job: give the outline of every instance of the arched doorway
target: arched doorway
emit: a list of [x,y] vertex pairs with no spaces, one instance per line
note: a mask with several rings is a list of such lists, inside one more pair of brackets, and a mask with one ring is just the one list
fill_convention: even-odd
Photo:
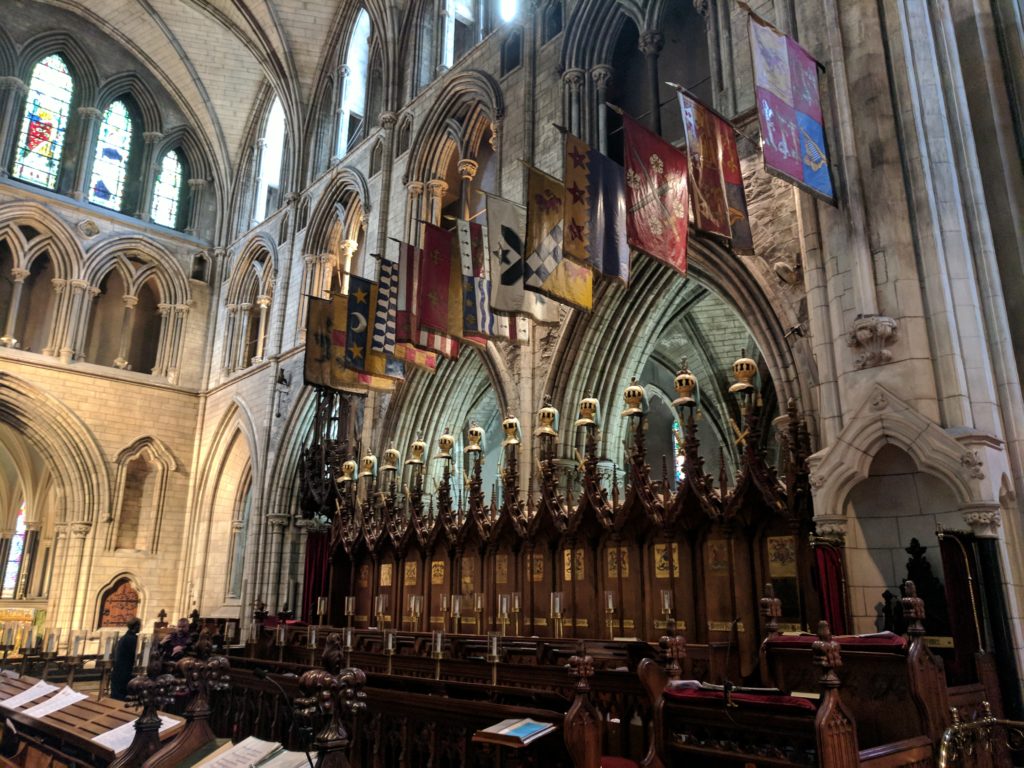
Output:
[[138,610],[141,600],[140,595],[129,577],[123,576],[116,579],[113,584],[101,594],[99,610],[99,616],[97,628],[116,627],[124,627],[130,620],[138,615]]

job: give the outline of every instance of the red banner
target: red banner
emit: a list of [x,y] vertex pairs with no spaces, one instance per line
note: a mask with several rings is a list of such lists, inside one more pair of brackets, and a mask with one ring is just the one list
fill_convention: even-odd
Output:
[[623,115],[625,135],[625,157],[627,192],[627,231],[629,244],[685,274],[689,204],[687,185],[688,166],[685,155],[663,139],[648,130],[627,115]]
[[418,273],[417,306],[419,326],[421,330],[430,330],[449,335],[449,303],[452,268],[452,250],[453,238],[451,233],[428,223],[425,227],[424,245],[420,253],[420,263]]

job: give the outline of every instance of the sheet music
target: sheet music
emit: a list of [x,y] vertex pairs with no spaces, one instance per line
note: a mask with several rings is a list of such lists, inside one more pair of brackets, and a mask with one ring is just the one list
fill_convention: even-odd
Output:
[[259,764],[258,768],[305,768],[309,764],[305,755],[303,752],[285,750],[265,761]]
[[230,749],[211,760],[200,764],[207,768],[250,768],[254,765],[258,764],[280,748],[278,743],[265,741],[252,737],[248,737]]
[[45,701],[24,711],[22,714],[38,719],[67,707],[88,697],[87,694],[75,691],[69,687],[65,686],[61,690]]
[[[120,754],[129,747],[134,739],[136,731],[135,729],[136,719],[116,727],[106,732],[93,737],[92,741],[111,750],[116,754]],[[162,733],[171,727],[181,722],[180,719],[162,715],[160,719],[159,733]]]
[[58,690],[58,686],[52,685],[43,681],[39,681],[27,689],[4,700],[0,701],[0,706],[10,709],[14,709],[22,705],[44,696],[48,695]]

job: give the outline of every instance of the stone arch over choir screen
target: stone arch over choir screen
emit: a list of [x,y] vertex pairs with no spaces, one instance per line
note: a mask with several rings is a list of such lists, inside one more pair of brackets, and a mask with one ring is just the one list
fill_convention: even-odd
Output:
[[52,607],[54,624],[65,626],[77,625],[84,617],[87,583],[79,577],[85,563],[86,541],[97,522],[106,519],[110,509],[110,480],[103,454],[93,435],[80,419],[57,400],[20,378],[0,371],[0,420],[30,443],[46,463],[54,481],[54,503],[51,507],[55,529],[52,581],[54,585],[52,594],[60,596],[60,601]]
[[[668,359],[675,349],[687,355],[689,365],[701,379],[702,389],[714,397],[716,408],[708,413],[708,436],[730,446],[728,418],[739,420],[727,392],[732,361],[739,357],[749,338],[757,349],[746,348],[747,354],[760,359],[762,385],[771,380],[763,395],[769,408],[795,397],[803,414],[815,411],[810,384],[813,367],[806,345],[791,345],[785,337],[784,326],[756,277],[732,255],[700,237],[691,237],[689,247],[689,277],[685,280],[674,271],[642,255],[634,254],[630,288],[606,285],[595,299],[595,313],[572,312],[556,349],[548,353],[552,361],[544,388],[562,411],[564,424],[573,421],[580,397],[597,396],[605,413],[602,434],[609,457],[622,456],[623,422],[618,416],[623,390],[634,375],[646,385],[645,374],[661,380],[660,387],[671,395],[671,379],[655,374],[649,361],[657,361],[662,374],[679,369],[682,359]],[[700,343],[701,334],[685,318],[694,301],[708,295],[726,324],[737,329],[720,342],[729,348],[718,348],[710,338]],[[562,450],[571,456],[575,430],[567,429],[561,434]],[[678,332],[690,343],[665,345],[661,338]],[[616,339],[614,344],[605,343],[609,337]]]
[[[183,180],[179,202],[184,212],[175,227],[194,233],[217,225],[205,211],[221,208],[217,205],[200,207],[200,194],[213,181],[212,195],[218,196],[224,184],[218,169],[212,165],[210,148],[188,124],[188,105],[181,105],[148,74],[144,78],[134,72],[119,71],[109,75],[98,72],[97,56],[80,41],[83,37],[63,31],[50,31],[31,37],[16,54],[12,42],[8,51],[9,65],[3,68],[21,85],[8,90],[9,110],[14,117],[0,150],[0,161],[6,170],[11,167],[21,132],[21,123],[26,105],[25,93],[36,65],[47,56],[58,55],[67,67],[73,83],[69,117],[54,191],[89,201],[95,162],[99,148],[99,128],[105,109],[118,100],[127,103],[133,118],[135,136],[129,158],[128,194],[117,210],[146,221],[150,220],[153,195],[159,171],[158,159],[170,148],[176,148],[187,157],[188,178]],[[108,41],[123,56],[133,56],[115,42]]]
[[[248,594],[252,594],[256,570],[253,557],[245,557],[246,552],[255,552],[262,525],[254,511],[262,509],[264,471],[261,461],[260,439],[251,413],[243,401],[236,396],[228,405],[212,433],[203,456],[189,521],[186,527],[185,556],[177,608],[185,614],[196,606],[204,616],[226,611],[236,617]],[[232,564],[229,557],[238,554],[242,557],[242,589],[238,595],[228,595]],[[247,491],[252,494],[247,501],[253,513],[241,529],[236,528],[240,498]],[[239,536],[244,543],[240,551],[237,545]]]
[[[491,367],[492,356],[471,348],[464,348],[458,360],[442,360],[435,372],[413,371],[405,383],[389,402],[384,418],[375,429],[372,448],[378,456],[392,443],[407,457],[409,445],[420,435],[428,442],[428,457],[435,455],[437,438],[449,427],[456,439],[456,451],[460,458],[465,430],[473,421],[485,428],[484,483],[495,481],[502,437],[500,425],[503,414],[518,407],[518,388],[513,385],[506,373]],[[428,477],[440,480],[438,462],[430,461],[427,466]]]
[[225,296],[227,315],[223,348],[223,370],[229,374],[264,360],[271,316],[270,309],[274,295],[278,257],[277,248],[272,239],[264,234],[259,234],[250,239],[235,259]]

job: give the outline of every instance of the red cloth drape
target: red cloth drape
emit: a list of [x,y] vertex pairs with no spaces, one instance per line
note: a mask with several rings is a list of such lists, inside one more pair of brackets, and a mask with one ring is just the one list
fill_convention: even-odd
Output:
[[846,600],[842,550],[838,547],[820,542],[814,547],[815,559],[814,580],[819,594],[823,619],[828,621],[833,635],[839,635],[848,633]]
[[[951,680],[958,684],[976,681],[974,655],[982,650],[978,614],[981,604],[981,596],[978,590],[978,579],[973,561],[973,536],[944,531],[940,543],[945,592],[949,615],[951,632],[954,642],[955,656],[951,663],[947,660]],[[927,617],[924,623],[927,629]]]
[[301,617],[312,623],[314,619],[317,598],[329,594],[330,556],[330,532],[321,533],[310,533],[307,538],[305,559],[304,580]]

